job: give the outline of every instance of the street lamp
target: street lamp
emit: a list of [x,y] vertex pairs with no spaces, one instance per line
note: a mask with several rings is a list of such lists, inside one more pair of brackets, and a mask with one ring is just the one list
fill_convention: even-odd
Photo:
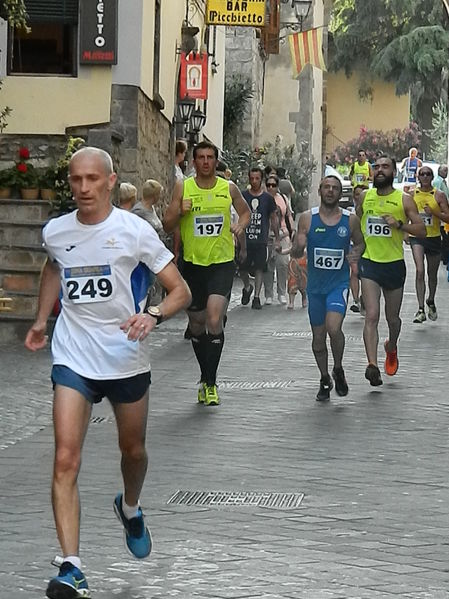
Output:
[[175,121],[179,124],[187,124],[191,117],[195,107],[195,101],[188,98],[179,101],[177,107],[177,116],[179,120]]
[[307,18],[312,4],[312,0],[292,0],[292,8],[294,8],[297,19],[301,21]]
[[[309,13],[311,7],[313,3],[313,0],[281,0],[282,4],[286,4],[290,3],[291,8],[294,9],[296,21],[299,22],[300,30],[301,32],[303,29],[303,22],[307,17]],[[288,27],[292,29],[297,30],[297,24],[290,22],[281,23],[281,26]]]
[[189,121],[189,125],[188,134],[189,134],[191,143],[193,144],[197,143],[199,133],[204,126],[206,121],[206,116],[200,109],[195,109],[192,113]]
[[198,134],[205,124],[206,120],[206,116],[203,112],[197,109],[192,112],[190,119],[190,130],[195,133]]

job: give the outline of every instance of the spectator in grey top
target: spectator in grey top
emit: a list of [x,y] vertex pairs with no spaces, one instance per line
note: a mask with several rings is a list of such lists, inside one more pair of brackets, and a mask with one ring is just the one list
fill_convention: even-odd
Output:
[[145,180],[142,190],[142,200],[135,205],[132,210],[133,213],[144,219],[151,224],[158,234],[164,229],[155,209],[155,205],[160,201],[161,195],[164,189],[162,185],[157,181],[152,179]]
[[135,186],[128,182],[124,182],[120,184],[119,193],[119,207],[124,210],[131,211],[136,201],[137,197],[137,190]]

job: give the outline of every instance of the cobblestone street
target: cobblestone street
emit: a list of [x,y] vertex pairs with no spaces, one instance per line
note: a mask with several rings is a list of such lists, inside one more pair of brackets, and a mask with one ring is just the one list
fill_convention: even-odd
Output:
[[[82,506],[81,558],[93,597],[127,599],[197,598],[208,599],[387,599],[391,597],[443,599],[449,597],[449,405],[447,390],[449,284],[442,266],[436,300],[440,318],[435,322],[411,323],[416,307],[413,266],[407,249],[408,276],[402,316],[403,327],[399,345],[400,372],[375,389],[363,378],[366,361],[362,339],[363,317],[349,312],[345,322],[347,340],[344,364],[351,393],[343,399],[333,393],[328,404],[315,402],[319,378],[311,350],[311,337],[306,310],[289,312],[275,304],[258,312],[239,305],[240,285],[236,280],[226,333],[226,341],[219,373],[222,404],[214,409],[196,404],[197,366],[190,343],[183,339],[184,314],[162,325],[152,336],[152,379],[148,444],[151,465],[141,501],[153,534],[154,548],[150,559],[139,563],[126,555],[121,530],[112,510],[112,501],[121,484],[115,425],[107,402],[96,406],[85,447],[80,483]],[[43,598],[49,577],[57,571],[49,563],[58,550],[50,503],[50,482],[53,452],[49,350],[33,355],[18,345],[1,347],[0,458],[1,507],[0,541],[1,599]],[[289,508],[239,504],[238,499],[223,505],[167,503],[178,490],[232,493],[252,492],[305,494],[300,504]],[[385,339],[385,323],[382,316],[380,339]]]

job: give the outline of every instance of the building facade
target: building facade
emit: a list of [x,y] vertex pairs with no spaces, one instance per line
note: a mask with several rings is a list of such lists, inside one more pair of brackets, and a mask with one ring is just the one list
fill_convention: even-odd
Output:
[[[12,111],[0,143],[0,166],[10,164],[16,157],[19,146],[29,146],[35,166],[46,166],[62,154],[68,134],[83,137],[87,143],[108,150],[113,157],[120,179],[132,182],[140,189],[144,180],[150,177],[158,179],[169,190],[173,181],[173,164],[178,102],[178,82],[181,50],[186,48],[208,53],[208,100],[197,100],[196,105],[206,116],[205,124],[200,134],[221,147],[222,141],[225,49],[225,33],[223,27],[208,27],[205,23],[205,0],[132,0],[67,0],[43,2],[36,0],[26,0],[31,29],[29,33],[11,30],[5,21],[0,21],[0,76],[3,81],[1,96],[2,105],[11,107]],[[100,43],[96,52],[87,51],[89,38]],[[107,64],[110,57],[115,57],[114,64]]]

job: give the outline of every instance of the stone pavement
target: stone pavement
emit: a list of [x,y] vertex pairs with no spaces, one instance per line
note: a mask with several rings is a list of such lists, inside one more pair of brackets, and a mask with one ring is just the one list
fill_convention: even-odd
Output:
[[[128,599],[232,599],[449,598],[449,403],[447,389],[449,286],[442,268],[437,303],[440,317],[436,323],[411,324],[416,305],[413,288],[413,270],[408,252],[409,270],[403,313],[404,326],[399,345],[400,372],[379,388],[371,388],[363,376],[366,363],[362,340],[363,317],[349,312],[346,321],[347,346],[345,364],[351,394],[323,405],[314,401],[319,381],[310,346],[310,335],[306,312],[299,309],[291,313],[275,305],[258,312],[238,305],[239,287],[236,281],[220,371],[222,406],[210,409],[196,404],[197,369],[190,343],[183,340],[184,315],[162,325],[153,336],[153,379],[148,441],[150,468],[142,500],[155,541],[151,559],[139,563],[126,556],[120,528],[112,512],[112,499],[121,486],[115,427],[107,402],[96,407],[86,443],[80,483],[82,499],[82,559],[93,597]],[[49,562],[58,551],[50,505],[49,486],[52,464],[51,391],[48,379],[50,364],[48,351],[33,355],[17,346],[3,346],[1,351],[0,454],[0,569],[2,576],[0,599],[42,598],[49,577],[56,572]],[[176,505],[166,503],[179,490],[196,491],[305,493],[301,504],[291,510],[238,505]],[[385,338],[385,324],[381,324],[381,339]]]

